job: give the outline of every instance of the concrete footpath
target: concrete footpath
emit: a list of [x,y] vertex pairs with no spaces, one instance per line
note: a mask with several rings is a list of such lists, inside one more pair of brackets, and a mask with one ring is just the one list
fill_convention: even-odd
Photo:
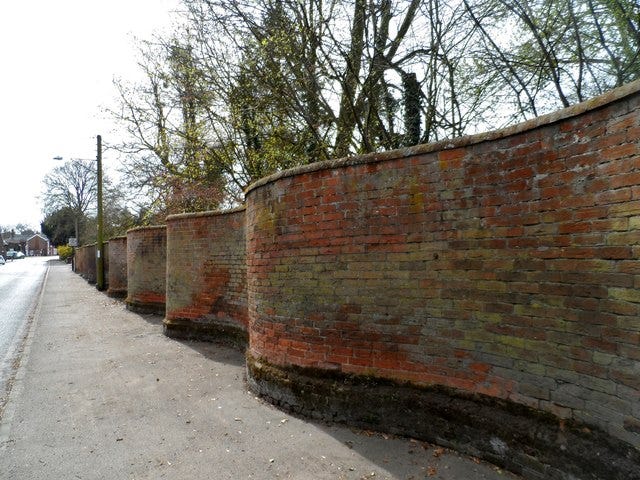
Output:
[[143,479],[427,479],[510,479],[517,478],[492,466],[425,443],[319,423],[291,416],[258,399],[246,389],[243,353],[214,344],[171,340],[162,334],[162,317],[129,313],[121,301],[111,299],[70,271],[70,266],[53,260],[26,340],[22,359],[0,422],[0,480]]

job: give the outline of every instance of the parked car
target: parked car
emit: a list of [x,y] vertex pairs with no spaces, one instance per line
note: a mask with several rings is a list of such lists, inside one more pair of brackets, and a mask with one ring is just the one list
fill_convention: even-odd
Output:
[[24,258],[25,254],[21,251],[9,250],[6,254],[6,258],[7,260],[11,259],[11,260]]
[[1,254],[0,256],[0,265],[4,265],[6,262],[3,256]]

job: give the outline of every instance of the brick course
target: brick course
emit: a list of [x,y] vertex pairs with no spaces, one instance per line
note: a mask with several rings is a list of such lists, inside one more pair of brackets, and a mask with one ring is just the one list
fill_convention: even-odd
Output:
[[167,217],[167,296],[164,329],[166,334],[173,337],[204,339],[229,342],[245,347],[247,343],[247,327],[246,252],[244,228],[244,208],[231,211],[174,215]]
[[108,287],[107,294],[113,297],[124,298],[127,294],[127,237],[123,236],[110,239],[108,243],[108,257],[109,268],[108,271]]
[[[74,271],[80,275],[91,284],[95,284],[97,281],[97,261],[96,254],[97,244],[84,245],[75,249],[74,258]],[[109,287],[109,242],[105,242],[103,246],[104,258],[105,287]]]
[[[103,243],[103,253],[102,251],[104,257],[103,264],[104,289],[108,292],[109,286],[110,286],[109,282],[110,276],[110,242],[108,241]],[[96,279],[97,277],[97,271],[96,273]]]
[[151,226],[132,229],[127,232],[127,291],[126,304],[129,309],[140,312],[149,312],[163,314],[165,310],[166,290],[166,226]]
[[96,283],[97,274],[96,269],[96,243],[79,247],[75,249],[75,271],[81,275],[86,280],[90,283]]
[[425,386],[439,386],[505,400],[599,428],[640,449],[640,265],[640,83],[636,83],[611,95],[507,130],[432,145],[318,164],[274,175],[251,186],[247,193],[247,245],[250,357],[281,368],[307,368],[368,376]]

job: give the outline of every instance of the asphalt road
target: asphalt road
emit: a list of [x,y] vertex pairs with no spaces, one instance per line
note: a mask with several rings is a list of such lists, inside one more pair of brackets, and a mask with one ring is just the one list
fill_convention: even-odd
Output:
[[0,406],[6,394],[7,383],[13,373],[28,323],[42,286],[50,257],[32,257],[8,262],[4,265],[0,265]]

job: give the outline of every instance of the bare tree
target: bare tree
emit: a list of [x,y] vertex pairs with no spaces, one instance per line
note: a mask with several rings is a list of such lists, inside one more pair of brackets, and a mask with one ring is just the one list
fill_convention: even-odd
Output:
[[207,143],[204,139],[203,123],[205,108],[210,96],[209,86],[204,82],[188,37],[181,38],[177,35],[168,40],[159,38],[141,43],[141,59],[139,64],[146,78],[146,83],[134,85],[121,81],[115,82],[120,98],[120,109],[109,111],[128,130],[129,140],[113,147],[127,156],[124,173],[132,190],[147,198],[142,205],[148,222],[171,213],[215,208],[220,204],[222,197],[221,188],[222,180],[219,166],[208,153]]
[[148,210],[158,213],[215,207],[241,201],[243,190],[252,182],[275,171],[310,162],[440,140],[502,126],[569,105],[640,77],[640,7],[636,0],[292,0],[185,0],[184,25],[170,38],[143,43],[141,66],[147,78],[145,85],[119,84],[123,108],[114,114],[127,126],[132,141],[123,145],[132,186],[143,192],[154,192]]
[[634,0],[463,0],[467,12],[481,34],[479,46],[474,52],[483,68],[497,73],[494,79],[503,86],[500,104],[512,111],[508,122],[525,119],[587,99],[640,77],[640,4]]
[[56,168],[44,177],[43,184],[44,188],[43,199],[45,215],[50,215],[59,210],[67,208],[74,212],[75,234],[79,241],[79,228],[80,224],[95,205],[97,197],[97,178],[94,166],[79,160],[71,160]]

